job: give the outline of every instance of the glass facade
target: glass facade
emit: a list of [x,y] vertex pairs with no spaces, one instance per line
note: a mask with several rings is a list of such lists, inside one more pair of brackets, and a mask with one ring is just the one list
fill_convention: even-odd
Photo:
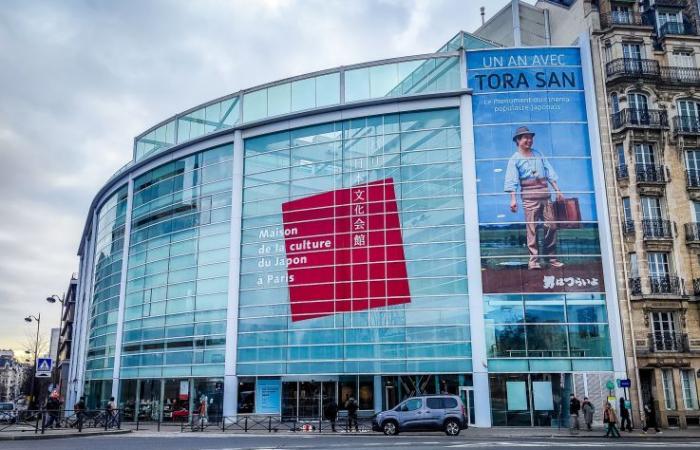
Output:
[[[457,109],[441,110],[376,116],[297,129],[249,139],[245,143],[240,308],[238,348],[238,374],[245,375],[447,372],[467,372],[471,370],[460,142],[459,114]],[[396,194],[411,301],[401,305],[376,307],[296,321],[290,311],[290,281],[286,275],[285,242],[282,203],[387,179],[392,179]],[[323,279],[310,288],[322,290]],[[323,269],[311,263],[310,268]]]
[[87,350],[85,380],[112,380],[113,373],[121,280],[128,188],[124,185],[106,201],[97,214],[97,230],[95,247],[93,293],[89,311],[89,336]]
[[124,318],[124,328],[120,378],[212,376],[223,375],[228,287],[233,149],[230,144],[170,162],[135,178]]

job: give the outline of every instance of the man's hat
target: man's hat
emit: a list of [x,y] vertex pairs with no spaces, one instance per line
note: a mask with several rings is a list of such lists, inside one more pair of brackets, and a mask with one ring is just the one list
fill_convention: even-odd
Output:
[[515,143],[517,139],[520,136],[528,134],[532,136],[536,135],[535,134],[534,132],[530,131],[528,127],[524,126],[521,126],[516,129],[515,133],[512,138]]

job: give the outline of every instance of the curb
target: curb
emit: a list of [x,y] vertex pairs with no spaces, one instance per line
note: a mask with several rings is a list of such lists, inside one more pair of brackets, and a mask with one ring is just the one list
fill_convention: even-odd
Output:
[[2,436],[0,433],[0,441],[36,440],[55,439],[98,436],[111,435],[118,435],[131,433],[131,430],[119,430],[115,431],[85,432],[80,433],[52,434],[23,434],[7,436]]

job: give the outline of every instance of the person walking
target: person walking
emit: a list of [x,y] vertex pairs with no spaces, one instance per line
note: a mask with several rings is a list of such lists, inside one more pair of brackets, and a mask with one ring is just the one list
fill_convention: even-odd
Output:
[[619,401],[620,428],[622,431],[626,430],[631,433],[632,427],[630,415],[630,411],[625,404],[626,402],[624,397],[621,397]]
[[574,428],[577,432],[580,431],[579,414],[581,408],[581,404],[577,397],[572,393],[570,396],[569,410],[570,416],[570,429],[571,433],[574,433]]
[[510,211],[516,213],[518,209],[516,194],[519,187],[524,211],[526,234],[526,242],[529,254],[528,270],[536,270],[542,268],[539,261],[540,254],[538,246],[537,231],[538,222],[542,222],[544,230],[543,245],[543,253],[549,260],[549,267],[554,268],[561,268],[564,264],[555,257],[557,242],[557,226],[549,185],[554,189],[557,201],[562,201],[564,197],[558,185],[558,176],[553,167],[542,153],[533,148],[535,133],[525,126],[519,126],[512,137],[517,149],[509,159],[506,170],[504,184],[504,191],[510,194]]
[[82,425],[84,418],[86,407],[85,401],[85,397],[81,396],[78,402],[75,403],[73,408],[76,419],[75,426],[82,430]]
[[115,398],[111,396],[106,406],[106,412],[105,410],[106,415],[105,419],[107,423],[107,427],[111,428],[116,425],[116,419],[117,411]]
[[201,430],[203,430],[208,421],[207,399],[203,396],[200,401],[197,411],[199,416],[199,425]]
[[357,415],[358,406],[356,401],[354,397],[350,397],[346,402],[344,406],[347,410],[348,414],[347,431],[351,431],[354,423],[355,431],[357,432],[359,431]]
[[336,432],[336,424],[338,409],[338,405],[332,398],[325,407],[324,413],[326,417],[331,423],[332,432]]
[[654,428],[655,432],[658,434],[662,433],[658,427],[654,405],[654,401],[652,397],[648,403],[644,405],[644,409],[645,423],[643,429],[643,433],[646,434],[649,428]]
[[606,402],[605,406],[604,415],[604,424],[607,424],[607,429],[605,437],[621,438],[616,422],[617,422],[617,417],[614,409],[612,408],[610,403]]
[[584,421],[586,425],[588,431],[592,431],[592,427],[593,417],[595,410],[593,404],[589,401],[588,397],[584,397],[582,405],[582,411],[584,415]]
[[60,408],[60,400],[59,393],[54,390],[50,395],[46,403],[45,408],[48,415],[44,423],[44,428],[51,428],[52,426],[55,428],[60,428],[59,414]]

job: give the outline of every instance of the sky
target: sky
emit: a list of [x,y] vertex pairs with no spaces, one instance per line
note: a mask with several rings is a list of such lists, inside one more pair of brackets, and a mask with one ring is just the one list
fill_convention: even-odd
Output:
[[49,329],[59,325],[60,305],[46,302],[46,296],[64,293],[72,274],[78,270],[77,250],[90,202],[109,176],[131,159],[134,137],[164,119],[209,100],[259,84],[322,69],[387,58],[434,52],[460,30],[472,31],[480,25],[479,7],[485,5],[487,19],[509,0],[316,0],[178,1],[174,0],[64,1],[5,0],[0,11],[0,129],[0,265],[0,347],[22,352],[32,342],[35,325],[24,322],[24,316],[42,314],[41,333],[48,341]]

